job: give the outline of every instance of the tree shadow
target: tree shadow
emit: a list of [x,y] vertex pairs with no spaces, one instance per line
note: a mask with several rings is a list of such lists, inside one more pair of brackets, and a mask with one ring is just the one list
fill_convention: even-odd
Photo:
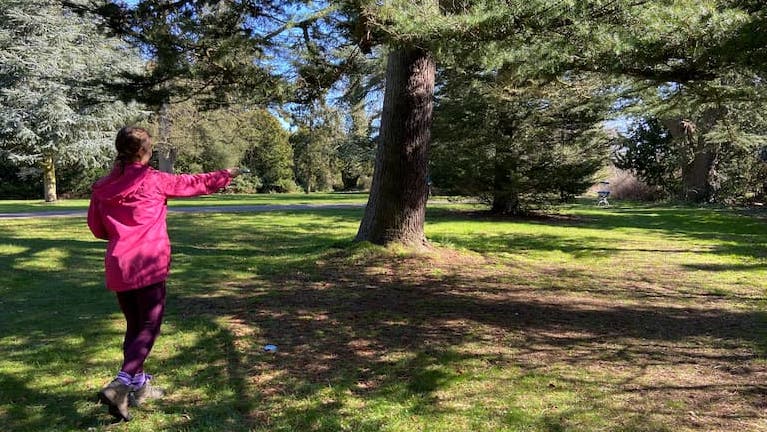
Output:
[[[673,287],[612,297],[627,281],[565,268],[534,276],[565,280],[572,290],[556,289],[488,269],[482,258],[466,258],[457,253],[443,260],[385,252],[360,254],[348,245],[360,212],[316,211],[294,221],[270,222],[273,216],[243,214],[235,221],[217,215],[172,217],[171,230],[175,252],[167,318],[172,324],[158,343],[175,344],[174,334],[194,334],[195,341],[174,346],[172,356],[154,361],[163,383],[171,388],[170,398],[142,410],[148,418],[162,418],[162,430],[263,430],[372,431],[390,428],[393,421],[427,421],[475,416],[480,425],[455,427],[490,430],[489,424],[508,429],[573,430],[583,418],[599,417],[606,428],[630,431],[669,430],[685,421],[686,411],[697,411],[700,428],[711,430],[743,429],[740,422],[763,419],[766,389],[763,384],[767,315],[736,298],[697,296]],[[101,287],[103,243],[64,238],[32,238],[3,225],[0,238],[15,248],[0,257],[0,269],[12,279],[0,291],[1,360],[25,367],[26,372],[0,376],[0,428],[13,431],[99,428],[109,423],[102,408],[84,401],[114,372],[120,338],[119,313],[113,297]],[[526,244],[487,236],[470,243],[486,254],[567,247],[574,254],[615,253],[600,246],[600,238],[586,239],[586,245],[553,236],[531,236]],[[35,374],[62,374],[97,374],[90,387],[75,383],[41,390]],[[547,400],[560,392],[578,394],[580,404],[532,412],[523,398]],[[61,229],[85,238],[82,219],[61,220]],[[520,387],[519,394],[496,400],[482,393],[503,387]],[[34,264],[48,251],[66,251],[50,269]],[[572,284],[591,278],[587,293],[602,293],[604,298],[590,298]],[[674,375],[679,371],[698,370],[717,379]],[[684,399],[684,413],[660,404]],[[56,423],[49,424],[35,414],[41,405]],[[602,226],[597,221],[573,223],[573,228]],[[262,351],[266,342],[279,345],[276,354]],[[472,387],[483,381],[495,384],[490,390]],[[341,234],[328,228],[339,224],[350,228]],[[452,392],[459,403],[449,404],[443,399]],[[453,214],[443,213],[434,220],[453,220]],[[672,226],[660,224],[658,229],[671,233]],[[114,345],[113,353],[104,356],[104,347]],[[692,226],[690,236],[704,238]]]
[[[491,367],[514,366],[533,374],[547,375],[552,363],[577,370],[602,365],[625,369],[628,376],[611,391],[595,396],[596,405],[558,415],[564,423],[588,410],[607,410],[610,397],[625,397],[637,387],[647,394],[726,392],[738,389],[738,396],[747,407],[741,418],[755,418],[765,387],[755,378],[765,371],[757,364],[767,349],[764,326],[767,316],[765,312],[736,310],[726,307],[688,307],[580,302],[567,296],[543,295],[537,290],[514,287],[498,290],[496,277],[457,272],[437,277],[411,273],[418,263],[389,257],[362,261],[350,266],[345,258],[319,265],[314,273],[272,278],[263,290],[250,290],[247,285],[231,297],[206,298],[182,296],[176,300],[180,309],[194,315],[228,316],[239,326],[258,329],[258,338],[245,338],[243,364],[251,365],[253,374],[280,377],[262,380],[256,387],[267,405],[276,404],[288,397],[312,399],[329,386],[360,397],[410,403],[409,413],[439,412],[444,408],[434,396],[458,377],[452,371],[468,360],[483,362]],[[693,366],[712,370],[757,363],[747,374],[727,372],[732,381],[723,384],[670,386],[645,384],[649,369]],[[262,413],[270,424],[289,429],[337,430],[339,418],[351,416],[332,403],[311,407],[306,415]],[[511,341],[514,355],[455,350],[466,344],[491,345]],[[637,417],[629,430],[644,430],[639,425],[660,425],[649,420],[653,413],[639,406],[631,416]],[[713,403],[697,408],[712,413],[712,422],[726,421]],[[280,346],[278,354],[266,357],[259,349],[265,343],[276,343]],[[594,387],[597,383],[573,379],[570,386]],[[554,419],[537,418],[537,424],[556,426]],[[403,360],[391,360],[392,355],[412,353]],[[376,273],[365,270],[387,268],[393,271]]]
[[40,389],[30,388],[27,384],[28,380],[0,372],[0,387],[5,395],[0,399],[0,403],[8,407],[0,417],[0,424],[5,424],[4,430],[10,431],[23,430],[31,431],[54,430],[62,430],[62,428],[85,430],[111,424],[109,420],[101,418],[97,414],[100,408],[95,401],[95,393],[79,391],[71,388],[61,388],[55,387]]

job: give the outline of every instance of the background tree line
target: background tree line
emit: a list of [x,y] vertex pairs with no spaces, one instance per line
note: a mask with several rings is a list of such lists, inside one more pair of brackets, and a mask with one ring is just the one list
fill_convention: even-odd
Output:
[[[625,0],[573,2],[538,0],[511,3],[479,0],[368,1],[364,0],[290,1],[184,1],[144,0],[130,4],[108,1],[26,1],[2,0],[2,44],[3,170],[18,176],[42,170],[50,197],[50,166],[82,165],[104,169],[109,146],[92,145],[122,122],[142,122],[154,128],[163,169],[202,170],[227,162],[248,165],[256,174],[248,187],[254,191],[327,190],[370,186],[371,195],[357,238],[379,242],[422,243],[424,206],[430,185],[443,192],[480,197],[494,212],[516,214],[573,198],[601,178],[610,161],[656,189],[657,195],[697,202],[739,202],[764,196],[764,60],[766,9],[763,3],[744,0]],[[99,51],[77,51],[86,36]],[[605,130],[606,121],[621,125],[618,135]],[[44,74],[30,64],[49,64]],[[60,19],[56,27],[37,24]],[[60,98],[60,103],[29,103]],[[64,29],[54,39],[52,28]]]

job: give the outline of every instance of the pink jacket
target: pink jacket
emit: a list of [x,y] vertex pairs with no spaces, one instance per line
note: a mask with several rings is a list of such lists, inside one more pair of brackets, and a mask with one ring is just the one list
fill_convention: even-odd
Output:
[[88,217],[89,228],[97,238],[108,240],[105,257],[106,287],[113,291],[124,291],[139,288],[165,280],[169,272],[171,251],[166,225],[167,197],[188,197],[213,193],[228,185],[232,178],[227,170],[193,175],[176,175],[160,172],[146,165],[135,163],[125,166],[124,172],[119,168],[114,168],[110,174],[100,179],[93,185]]

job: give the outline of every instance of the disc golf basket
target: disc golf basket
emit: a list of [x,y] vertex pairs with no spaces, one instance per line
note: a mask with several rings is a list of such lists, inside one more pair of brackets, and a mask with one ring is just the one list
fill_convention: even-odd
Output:
[[597,199],[596,206],[601,207],[609,207],[610,205],[608,198],[610,194],[609,185],[610,183],[606,181],[603,181],[599,183],[600,188],[597,192]]

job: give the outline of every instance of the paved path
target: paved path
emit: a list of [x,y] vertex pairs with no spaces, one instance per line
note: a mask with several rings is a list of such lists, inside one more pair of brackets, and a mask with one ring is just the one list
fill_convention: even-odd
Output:
[[[168,207],[169,213],[217,213],[240,212],[255,212],[288,211],[323,210],[340,209],[354,209],[363,208],[365,204],[360,203],[356,204],[296,204],[274,205],[240,205],[228,206],[224,205],[212,206],[197,206],[175,207]],[[39,218],[62,217],[84,217],[88,214],[86,210],[62,210],[60,211],[47,211],[15,213],[0,213],[0,219],[20,219]]]

